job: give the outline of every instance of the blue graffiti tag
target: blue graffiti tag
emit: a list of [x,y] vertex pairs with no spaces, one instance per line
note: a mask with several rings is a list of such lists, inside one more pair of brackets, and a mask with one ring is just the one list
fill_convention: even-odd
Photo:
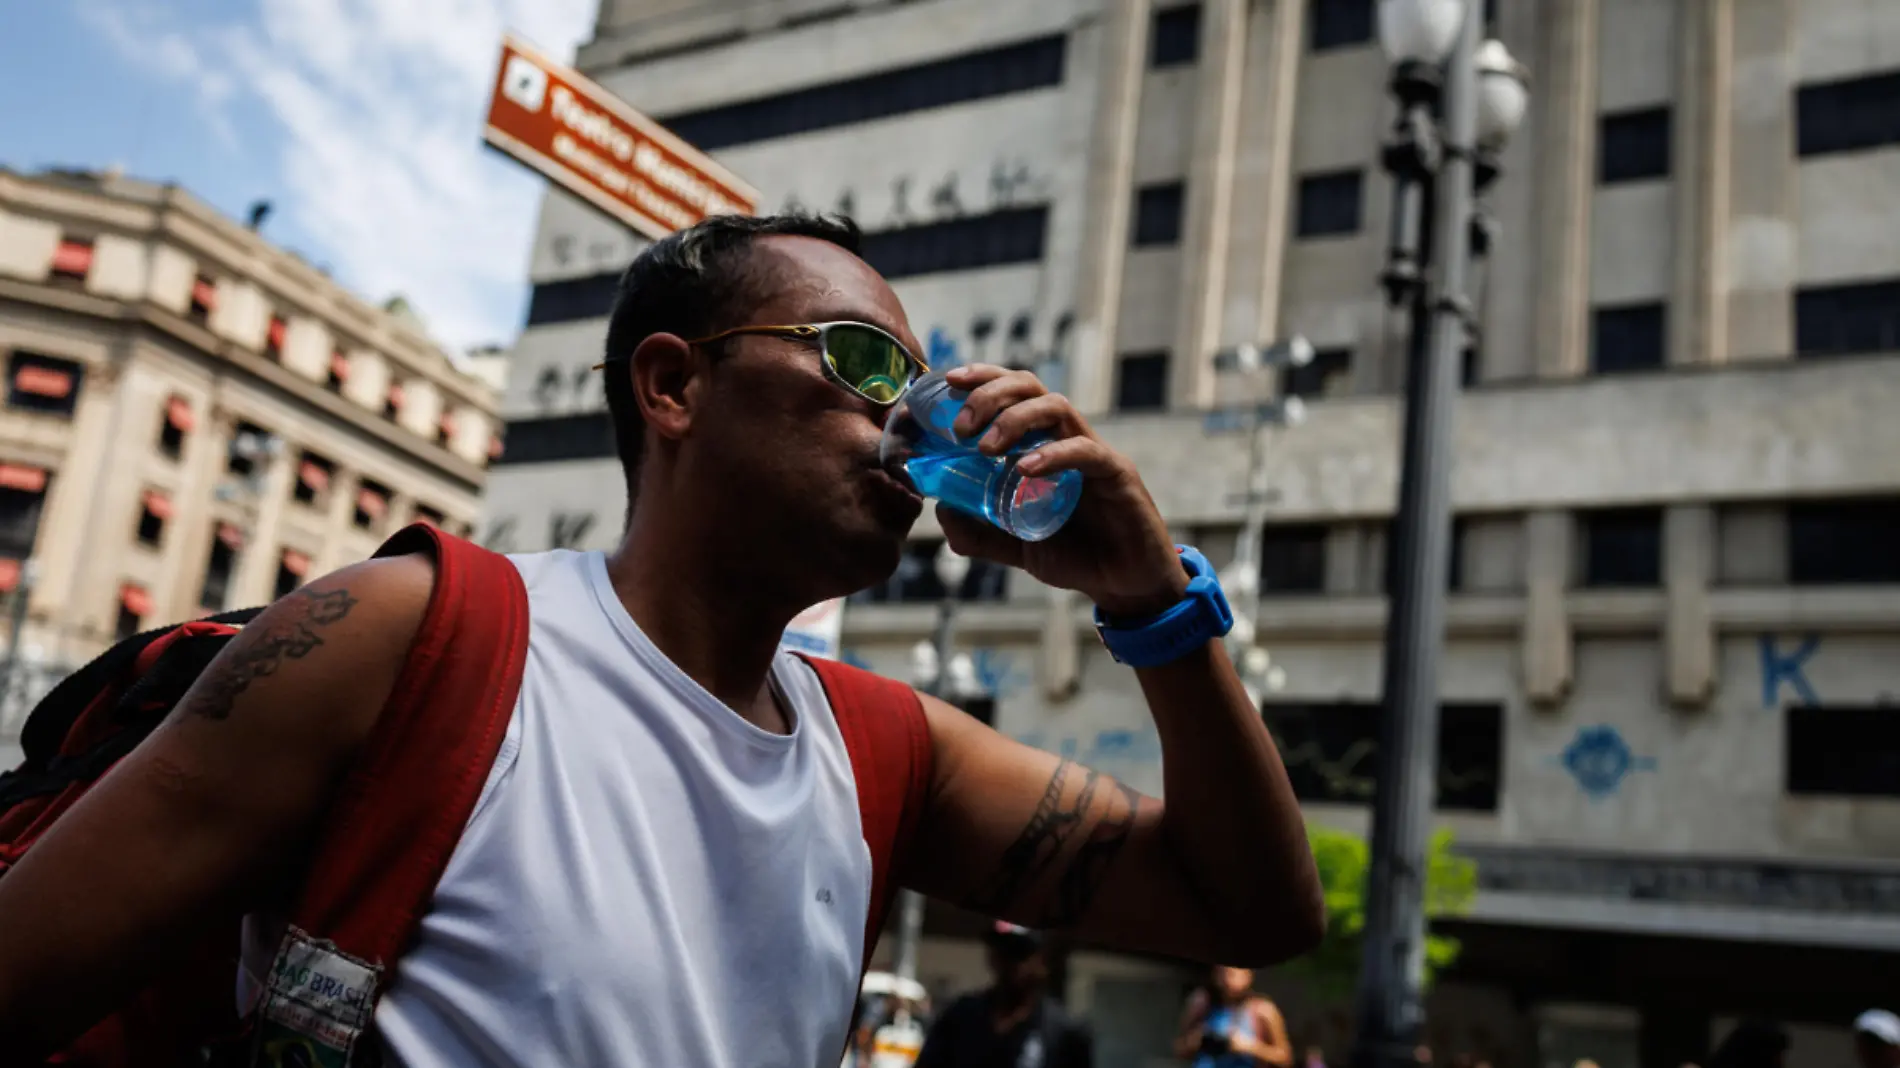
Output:
[[1016,741],[1094,767],[1118,767],[1124,769],[1135,766],[1152,766],[1160,763],[1162,754],[1157,733],[1150,727],[1145,729],[1113,729],[1100,731],[1091,736],[1069,734],[1050,739],[1043,731],[1032,731],[1015,735]]
[[1615,794],[1627,776],[1633,772],[1657,770],[1656,758],[1636,756],[1619,731],[1611,726],[1581,727],[1576,736],[1565,749],[1558,761],[1573,777],[1586,794],[1598,801]]
[[871,663],[854,649],[842,649],[839,654],[840,661],[850,666],[867,671],[873,670]]
[[932,327],[927,340],[927,361],[932,370],[948,370],[961,364],[958,345],[941,326]]
[[984,692],[998,698],[1009,696],[1021,690],[1028,680],[1027,674],[1018,669],[1014,657],[993,648],[979,648],[972,651],[971,657],[976,676]]
[[1762,705],[1765,710],[1773,710],[1779,707],[1780,692],[1784,684],[1792,688],[1797,698],[1805,705],[1817,705],[1821,703],[1805,672],[1805,665],[1820,648],[1821,640],[1818,635],[1808,634],[1792,652],[1783,653],[1778,649],[1775,635],[1764,634],[1759,637],[1759,653],[1762,675]]

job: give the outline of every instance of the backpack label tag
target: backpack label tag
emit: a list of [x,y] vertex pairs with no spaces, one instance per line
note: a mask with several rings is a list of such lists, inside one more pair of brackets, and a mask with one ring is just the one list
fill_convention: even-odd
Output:
[[383,969],[340,952],[332,942],[316,939],[292,926],[286,933],[272,966],[258,1021],[256,1054],[252,1063],[259,1068],[347,1068],[358,1043],[373,1018]]

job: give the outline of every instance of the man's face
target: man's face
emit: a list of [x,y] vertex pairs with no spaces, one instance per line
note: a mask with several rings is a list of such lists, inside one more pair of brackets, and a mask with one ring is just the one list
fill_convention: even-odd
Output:
[[988,951],[990,969],[997,985],[1010,990],[1025,990],[1045,982],[1048,976],[1047,962],[1040,950],[1006,945],[992,945]]
[[1228,998],[1236,998],[1249,991],[1252,987],[1254,975],[1250,969],[1220,966],[1214,969],[1214,980],[1219,990]]
[[[878,448],[887,407],[875,405],[826,377],[818,350],[800,342],[764,336],[730,338],[707,377],[706,418],[696,419],[689,448],[682,451],[684,473],[700,500],[743,545],[788,556],[786,566],[801,568],[821,596],[839,596],[881,581],[896,568],[904,538],[922,510],[921,501],[880,467]],[[858,257],[823,240],[773,235],[755,241],[750,252],[760,303],[714,326],[717,331],[744,325],[786,325],[848,320],[881,326],[915,352],[919,350],[900,302],[885,281]]]

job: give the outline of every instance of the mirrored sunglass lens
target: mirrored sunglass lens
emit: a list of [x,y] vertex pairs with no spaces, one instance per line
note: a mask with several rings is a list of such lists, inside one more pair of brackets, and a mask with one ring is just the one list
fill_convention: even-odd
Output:
[[826,338],[826,352],[838,374],[847,384],[871,400],[881,403],[890,403],[900,397],[910,378],[910,364],[900,345],[878,331],[859,326],[843,325],[830,328]]

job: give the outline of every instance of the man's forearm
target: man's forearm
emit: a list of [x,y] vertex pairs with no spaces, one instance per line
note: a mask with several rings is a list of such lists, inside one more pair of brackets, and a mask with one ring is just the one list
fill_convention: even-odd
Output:
[[1310,949],[1324,931],[1323,902],[1300,811],[1276,748],[1219,641],[1168,665],[1140,670],[1138,676],[1159,733],[1163,755],[1166,833],[1180,859],[1248,963],[1284,959]]

